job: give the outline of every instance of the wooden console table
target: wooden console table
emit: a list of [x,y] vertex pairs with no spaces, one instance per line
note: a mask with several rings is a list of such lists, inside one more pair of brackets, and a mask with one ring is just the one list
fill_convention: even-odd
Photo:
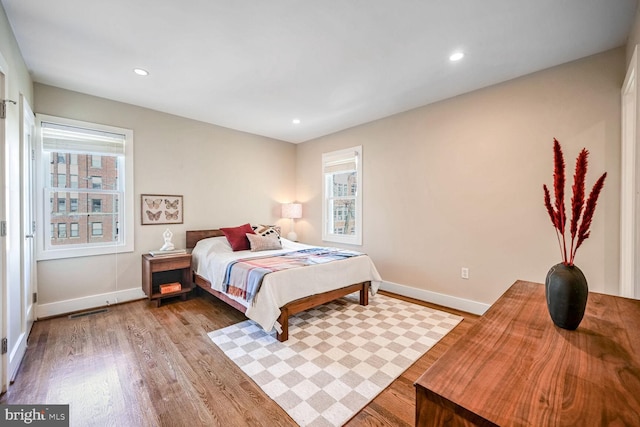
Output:
[[416,381],[416,426],[640,426],[640,301],[594,293],[589,294],[585,317],[576,331],[568,331],[557,327],[553,324],[546,307],[544,284],[518,281],[479,319],[477,323]]

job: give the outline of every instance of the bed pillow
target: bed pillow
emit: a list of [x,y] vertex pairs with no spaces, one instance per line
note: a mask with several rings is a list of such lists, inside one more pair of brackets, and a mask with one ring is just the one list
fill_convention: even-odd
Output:
[[200,252],[205,254],[214,253],[229,253],[233,251],[225,236],[221,236],[217,237],[207,238],[198,241],[192,252]]
[[252,252],[268,250],[282,249],[282,245],[279,236],[276,234],[269,234],[264,236],[257,234],[251,234],[247,233],[246,236],[250,243],[250,248]]
[[278,240],[280,240],[280,227],[271,225],[265,225],[260,224],[256,225],[253,225],[252,228],[256,234],[263,236],[273,235],[277,236]]
[[205,239],[209,243],[205,246],[207,249],[207,254],[214,253],[231,253],[232,249],[227,239],[223,236],[218,236],[220,237],[216,237]]
[[250,224],[248,223],[237,227],[233,227],[221,228],[220,229],[224,234],[232,248],[233,251],[248,250],[250,249],[249,241],[246,236],[246,234],[255,234]]

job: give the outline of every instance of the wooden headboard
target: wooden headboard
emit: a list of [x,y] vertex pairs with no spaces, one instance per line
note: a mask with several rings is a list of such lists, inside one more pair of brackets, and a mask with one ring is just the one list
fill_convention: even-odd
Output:
[[[186,231],[186,249],[193,249],[198,241],[206,238],[224,236],[224,233],[219,229],[211,229],[207,230],[190,230]],[[260,227],[272,227],[281,235],[281,228],[276,225],[268,225]]]
[[224,233],[218,229],[213,229],[209,230],[196,230],[186,231],[186,245],[187,249],[193,249],[198,241],[207,238],[213,237],[224,236]]

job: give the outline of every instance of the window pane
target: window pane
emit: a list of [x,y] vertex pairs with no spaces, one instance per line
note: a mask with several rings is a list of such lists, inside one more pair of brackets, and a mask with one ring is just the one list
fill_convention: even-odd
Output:
[[[116,190],[120,173],[119,169],[117,156],[93,156],[89,154],[52,153],[52,159],[61,156],[64,158],[67,154],[76,163],[72,166],[64,166],[61,170],[58,165],[52,163],[50,171],[52,180],[51,185],[63,188],[69,187],[74,188],[87,188]],[[94,165],[92,164],[96,158],[99,159],[100,166],[100,170],[87,170]],[[69,178],[67,178],[67,167],[69,172]],[[58,179],[54,183],[53,179]],[[67,185],[67,179],[69,179],[69,183]]]
[[95,168],[99,168],[102,167],[102,156],[96,155],[92,155],[91,158],[91,166]]
[[344,172],[342,173],[335,173],[330,175],[331,189],[332,187],[333,197],[348,196],[356,196],[357,192],[357,172]]
[[349,235],[355,235],[356,227],[356,201],[353,199],[335,199],[331,201],[330,205],[332,221],[332,234]]
[[[64,208],[55,212],[51,212],[51,245],[68,245],[91,244],[118,242],[118,234],[117,225],[119,221],[118,205],[123,193],[116,192],[102,193],[96,193],[57,191],[51,191],[50,195],[53,201],[57,200],[55,207]],[[67,223],[70,223],[69,235],[75,239],[67,239]],[[66,211],[67,197],[69,198],[69,212]],[[62,234],[59,230],[62,225],[65,230]]]

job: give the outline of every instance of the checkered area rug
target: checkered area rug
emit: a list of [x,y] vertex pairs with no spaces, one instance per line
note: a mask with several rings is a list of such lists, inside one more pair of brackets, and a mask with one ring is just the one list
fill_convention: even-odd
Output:
[[369,306],[358,305],[358,294],[354,294],[299,314],[290,318],[289,339],[283,343],[276,341],[275,333],[269,334],[253,322],[249,320],[209,333],[210,338],[249,376],[301,426],[341,426],[356,414],[422,355],[461,321],[461,317],[379,294],[369,299]]

